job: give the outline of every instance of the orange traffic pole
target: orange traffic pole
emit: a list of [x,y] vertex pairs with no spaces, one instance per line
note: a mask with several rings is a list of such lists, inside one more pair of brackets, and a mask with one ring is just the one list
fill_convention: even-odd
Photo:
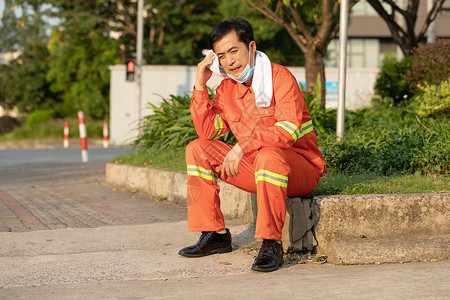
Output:
[[81,152],[82,162],[88,162],[87,142],[87,134],[85,121],[84,116],[84,112],[82,111],[78,111],[79,131],[80,135],[81,147]]
[[107,122],[104,122],[103,127],[103,146],[104,148],[108,148],[109,143],[109,139],[108,124]]
[[65,120],[64,127],[64,135],[63,146],[64,148],[68,148],[69,146],[69,123],[66,121]]

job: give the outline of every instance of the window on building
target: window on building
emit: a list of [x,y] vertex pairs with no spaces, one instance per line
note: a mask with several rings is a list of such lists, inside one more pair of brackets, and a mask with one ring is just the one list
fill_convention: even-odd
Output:
[[372,7],[367,1],[363,0],[364,1],[360,1],[355,5],[354,5],[351,11],[351,14],[357,16],[374,16],[378,14],[376,12]]
[[[347,44],[347,67],[352,68],[376,68],[381,65],[380,54],[380,43],[378,39],[374,38],[349,38]],[[339,39],[335,39],[330,42],[328,49],[327,54],[325,61],[325,67],[337,67],[339,63]]]
[[[355,16],[377,16],[378,14],[366,0],[363,0],[358,2],[358,3],[354,5],[351,11],[351,14]],[[382,5],[389,14],[391,13],[391,6],[383,2],[382,1]],[[401,2],[400,5],[402,5]]]

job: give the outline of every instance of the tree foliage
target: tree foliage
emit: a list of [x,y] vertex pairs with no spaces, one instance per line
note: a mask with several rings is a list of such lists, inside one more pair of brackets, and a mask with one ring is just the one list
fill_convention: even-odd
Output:
[[0,90],[3,100],[1,104],[9,109],[16,105],[22,111],[28,112],[38,108],[50,109],[58,100],[50,90],[50,85],[46,78],[46,74],[48,70],[49,62],[49,54],[45,44],[40,41],[33,41],[28,43],[20,56],[9,64],[0,66]]
[[428,43],[424,45],[420,45],[411,51],[411,67],[403,75],[413,88],[416,93],[418,91],[417,86],[424,83],[440,85],[439,84],[443,81],[447,80],[450,76],[450,39],[439,39],[433,43]]
[[60,115],[74,114],[77,110],[83,110],[89,118],[100,119],[107,117],[109,113],[109,81],[110,77],[108,66],[119,62],[119,58],[117,54],[118,45],[116,41],[95,33],[95,20],[91,19],[92,23],[84,22],[83,26],[75,27],[61,32],[55,31],[52,36],[49,45],[50,55],[51,59],[47,76],[48,81],[51,82],[51,90],[61,96],[62,101],[62,105],[55,108]]
[[49,106],[54,99],[45,77],[48,67],[49,58],[45,43],[48,26],[45,19],[48,9],[42,1],[32,0],[28,1],[18,0],[4,0],[5,8],[1,17],[0,32],[0,50],[6,52],[21,51],[21,55],[18,58],[11,61],[9,65],[0,65],[0,104],[8,110],[16,106],[23,111],[30,111],[38,107]]
[[0,37],[0,49],[4,51],[13,51],[22,50],[31,42],[37,41],[44,42],[50,25],[46,21],[46,16],[48,15],[49,9],[43,1],[33,0],[4,0],[5,6],[1,20],[0,29],[1,34]]

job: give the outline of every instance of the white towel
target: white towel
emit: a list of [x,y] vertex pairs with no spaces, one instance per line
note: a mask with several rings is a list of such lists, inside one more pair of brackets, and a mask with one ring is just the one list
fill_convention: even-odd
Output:
[[[256,57],[255,68],[253,76],[252,85],[255,95],[255,102],[258,107],[268,107],[270,106],[273,94],[272,76],[272,72],[271,65],[270,61],[266,54],[262,52],[257,50],[256,53]],[[215,58],[211,66],[209,67],[211,71],[217,75],[222,78],[226,78],[227,74],[223,68],[219,63],[217,55],[210,49],[206,54],[207,57],[210,53],[214,54]]]
[[268,107],[270,106],[273,94],[272,75],[271,63],[269,59],[266,54],[262,52],[257,50],[256,53],[256,62],[255,67],[252,84],[253,91],[254,89],[256,105],[259,107]]
[[223,67],[219,64],[219,61],[217,55],[212,51],[214,50],[208,50],[205,56],[209,56],[211,52],[212,53],[213,53],[215,58],[213,61],[213,62],[209,68],[212,72],[222,78],[226,78],[227,76],[227,74]]

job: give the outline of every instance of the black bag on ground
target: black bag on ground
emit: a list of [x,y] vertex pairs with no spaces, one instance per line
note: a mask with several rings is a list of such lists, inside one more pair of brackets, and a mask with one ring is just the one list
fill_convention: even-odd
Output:
[[311,208],[312,200],[313,199],[296,197],[294,198],[286,198],[286,204],[287,212],[289,215],[289,236],[290,244],[288,251],[309,253],[313,253],[318,244],[315,234],[315,228],[317,225],[319,218],[318,214],[314,216]]

